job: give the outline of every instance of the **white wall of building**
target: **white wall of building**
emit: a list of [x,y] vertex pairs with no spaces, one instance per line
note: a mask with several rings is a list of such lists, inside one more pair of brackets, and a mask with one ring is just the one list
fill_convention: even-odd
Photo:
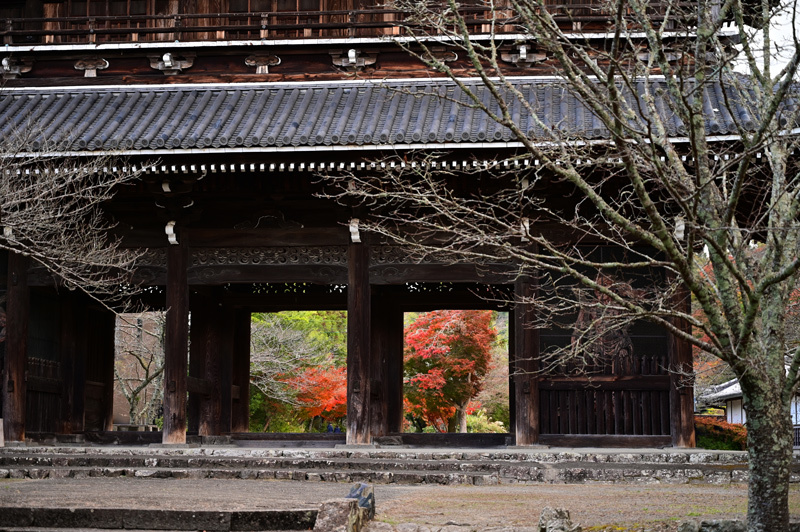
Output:
[[[744,424],[746,421],[746,413],[743,407],[743,402],[741,398],[732,399],[726,400],[726,422],[733,423]],[[792,420],[792,425],[800,425],[800,397],[796,396],[793,399],[790,407]]]

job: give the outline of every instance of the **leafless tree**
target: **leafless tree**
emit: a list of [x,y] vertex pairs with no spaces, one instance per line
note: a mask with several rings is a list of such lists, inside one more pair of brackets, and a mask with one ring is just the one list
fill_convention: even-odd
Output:
[[58,145],[49,145],[36,136],[36,127],[28,127],[21,133],[6,132],[0,151],[0,248],[29,257],[53,276],[57,283],[82,290],[104,302],[122,295],[121,287],[127,284],[138,252],[120,247],[119,239],[113,236],[115,224],[102,210],[103,204],[112,198],[118,188],[137,179],[141,173],[141,167],[131,165],[118,157],[107,155],[86,159],[60,154]]
[[309,335],[309,331],[300,327],[294,322],[278,313],[255,314],[251,328],[251,383],[271,401],[288,405],[299,405],[296,396],[303,387],[304,369],[321,364],[332,364],[329,346],[313,341]]
[[[572,342],[560,348],[544,371],[587,364],[587,353],[604,353],[609,333],[646,319],[728,364],[741,383],[747,412],[750,470],[748,524],[750,531],[788,530],[788,490],[792,456],[792,429],[788,406],[797,389],[800,349],[787,341],[787,309],[798,280],[800,233],[800,173],[793,151],[797,142],[796,76],[800,45],[795,34],[788,65],[777,72],[772,65],[769,20],[778,8],[769,1],[748,4],[740,0],[653,3],[642,0],[610,0],[597,7],[607,14],[609,38],[600,46],[590,37],[562,31],[553,13],[571,15],[542,0],[509,0],[501,5],[488,1],[484,27],[492,31],[513,25],[529,47],[553,66],[549,90],[576,101],[591,123],[549,122],[534,92],[505,74],[503,39],[475,40],[456,0],[447,0],[444,8],[402,0],[399,7],[410,12],[409,32],[418,38],[408,51],[448,78],[453,88],[416,96],[456,101],[467,112],[488,117],[511,132],[521,147],[519,157],[531,162],[528,171],[503,172],[506,161],[476,162],[476,172],[444,170],[433,155],[392,157],[379,176],[356,172],[337,178],[340,186],[329,193],[351,203],[360,199],[364,213],[360,221],[373,233],[422,255],[446,253],[452,261],[512,262],[537,280],[539,291],[533,301],[536,327],[558,327],[572,331]],[[470,64],[458,71],[431,48],[443,41],[460,48]],[[590,242],[622,251],[614,256],[600,257]],[[691,294],[700,313],[696,317],[686,306],[685,290]],[[635,279],[650,278],[648,290]],[[696,338],[686,323],[702,333]]]
[[128,402],[129,408],[130,422],[134,424],[151,424],[158,416],[158,411],[163,401],[163,376],[165,357],[164,344],[165,312],[143,312],[141,313],[124,313],[117,316],[115,345],[116,349],[114,372],[115,380],[119,390]]

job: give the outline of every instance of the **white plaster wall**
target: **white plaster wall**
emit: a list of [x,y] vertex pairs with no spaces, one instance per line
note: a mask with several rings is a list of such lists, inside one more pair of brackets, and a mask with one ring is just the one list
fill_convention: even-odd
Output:
[[[746,413],[742,405],[742,398],[732,399],[726,401],[726,421],[730,423],[740,423],[742,424],[746,422]],[[800,397],[795,395],[790,406],[792,421],[792,425],[800,425]]]

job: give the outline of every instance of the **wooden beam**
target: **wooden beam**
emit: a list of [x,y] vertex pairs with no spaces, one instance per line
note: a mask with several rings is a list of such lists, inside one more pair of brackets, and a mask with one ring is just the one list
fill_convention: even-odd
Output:
[[542,434],[539,439],[539,443],[543,445],[563,447],[570,447],[629,448],[654,448],[663,447],[670,444],[670,436],[618,435],[585,435],[563,434]]
[[189,338],[188,321],[189,308],[187,274],[188,256],[188,249],[185,243],[168,247],[167,255],[167,276],[166,299],[167,308],[165,337],[164,409],[163,444],[182,444],[186,442],[186,405],[188,353],[188,342]]
[[231,419],[231,432],[240,433],[249,431],[250,352],[251,320],[251,315],[249,311],[240,310],[236,312],[234,319],[233,334],[233,361],[232,374],[233,386],[232,395],[233,401]]
[[656,391],[670,389],[671,377],[666,375],[632,375],[626,376],[598,375],[590,377],[581,376],[571,377],[549,377],[539,383],[539,388],[543,390],[575,390],[584,387],[595,390],[617,390],[621,391],[642,390]]
[[187,377],[187,390],[191,397],[194,393],[200,396],[210,396],[212,392],[212,384],[204,378],[199,378],[191,375]]
[[514,387],[515,399],[515,420],[514,424],[516,440],[516,445],[521,446],[539,444],[539,378],[537,374],[539,353],[539,334],[537,329],[533,328],[532,306],[530,302],[535,295],[535,286],[530,278],[522,277],[515,282],[514,331],[515,383]]
[[[673,447],[696,447],[694,425],[693,354],[691,344],[673,334],[668,334],[668,354],[670,362],[670,422]],[[691,298],[687,288],[682,283],[673,299],[675,307],[686,314],[691,314]],[[675,320],[674,325],[688,334],[691,334],[691,325],[685,320]]]
[[347,360],[347,444],[371,444],[369,420],[370,406],[370,350],[371,338],[370,323],[371,315],[369,275],[369,247],[363,243],[350,243],[348,251],[348,271]]
[[8,258],[8,278],[7,289],[5,375],[2,385],[3,401],[3,419],[5,440],[13,442],[21,442],[25,440],[26,394],[26,380],[27,350],[30,298],[29,289],[27,285],[27,272],[30,258],[9,251]]

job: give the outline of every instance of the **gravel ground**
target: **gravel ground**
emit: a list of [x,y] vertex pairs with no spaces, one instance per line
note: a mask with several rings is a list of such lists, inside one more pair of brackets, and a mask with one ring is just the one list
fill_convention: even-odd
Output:
[[[536,485],[509,485],[485,487],[427,487],[413,493],[413,497],[400,496],[385,502],[377,501],[377,519],[393,524],[412,523],[429,526],[462,525],[485,527],[510,526],[536,526],[542,508],[546,506],[567,508],[570,512],[573,522],[600,530],[675,530],[681,521],[689,519],[731,519],[745,517],[747,501],[747,486],[742,484],[726,485],[695,484],[683,485],[619,485],[603,484],[557,485],[540,484]],[[800,487],[793,487],[790,502],[792,516],[800,519]]]
[[[543,506],[562,507],[570,510],[573,520],[588,529],[673,531],[681,520],[693,518],[740,518],[744,516],[747,500],[746,485],[672,484],[629,485],[609,484],[558,485],[542,484],[532,485],[510,484],[497,486],[430,486],[376,485],[377,520],[392,524],[411,523],[433,527],[460,525],[480,528],[504,526],[535,526]],[[350,490],[348,484],[255,480],[91,478],[83,479],[0,480],[0,506],[32,506],[90,508],[132,508],[219,510],[297,509],[316,508],[321,501],[344,496]],[[800,486],[792,488],[790,504],[792,515],[800,520]]]
[[[113,478],[91,478],[83,479],[0,480],[0,506],[74,508],[105,508],[198,510],[316,509],[321,501],[346,496],[350,489],[350,484],[260,480],[167,479]],[[376,496],[381,500],[387,501],[413,490],[414,486],[376,486]]]

